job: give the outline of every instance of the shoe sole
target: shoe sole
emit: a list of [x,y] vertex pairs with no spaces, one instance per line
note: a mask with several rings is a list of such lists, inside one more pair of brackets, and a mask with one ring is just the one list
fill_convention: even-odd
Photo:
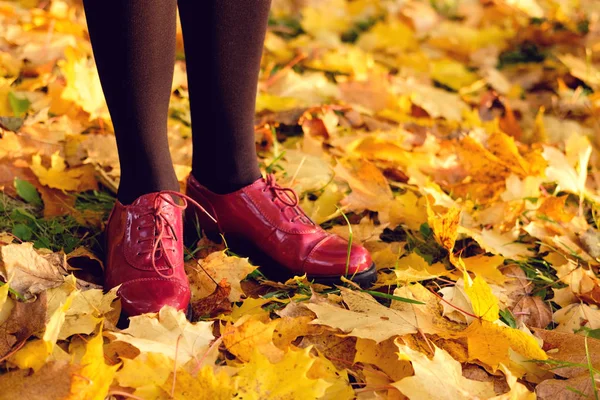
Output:
[[[287,269],[252,243],[244,239],[232,237],[231,235],[224,235],[230,250],[239,256],[248,257],[255,265],[259,265],[266,276],[271,279],[282,282],[299,275]],[[357,284],[362,288],[369,288],[377,279],[377,273],[374,262],[368,269],[347,277],[348,279]],[[334,275],[329,275],[325,276],[319,275],[307,275],[307,280],[312,282],[329,286],[344,284],[340,276]],[[209,233],[205,233],[208,239],[216,243],[222,243],[222,239],[219,234]]]

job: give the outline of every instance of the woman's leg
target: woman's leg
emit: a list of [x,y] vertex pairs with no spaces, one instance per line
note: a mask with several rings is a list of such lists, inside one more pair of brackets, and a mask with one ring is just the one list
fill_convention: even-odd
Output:
[[260,61],[267,22],[270,0],[179,0],[186,54],[192,113],[194,150],[192,176],[188,180],[187,193],[206,208],[218,220],[217,225],[201,214],[198,218],[202,229],[209,235],[224,234],[228,244],[236,252],[251,256],[262,266],[273,265],[278,271],[285,270],[288,277],[306,274],[308,278],[327,283],[338,282],[342,274],[365,286],[376,280],[376,271],[369,253],[364,247],[354,244],[349,248],[348,242],[324,231],[307,217],[299,206],[297,197],[292,190],[280,187],[271,175],[261,181],[255,153],[254,122],[255,103]]
[[164,190],[179,190],[178,182],[173,168],[167,140],[167,120],[175,57],[176,18],[177,0],[148,1],[144,0],[84,0],[89,32],[102,85],[114,126],[121,168],[121,181],[117,198],[124,204],[129,204],[143,194]]
[[256,93],[260,63],[271,0],[178,0],[183,30],[190,96],[193,127],[193,150],[192,173],[197,180],[213,191],[219,193],[232,192],[253,182],[261,176],[256,157],[254,127]]

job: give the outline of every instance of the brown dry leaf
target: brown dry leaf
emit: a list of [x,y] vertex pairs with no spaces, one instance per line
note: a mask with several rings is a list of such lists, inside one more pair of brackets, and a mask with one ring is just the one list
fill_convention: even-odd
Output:
[[[537,385],[535,390],[538,400],[580,400],[592,398],[595,394],[593,383],[589,374],[585,374],[580,376],[564,380],[554,379],[550,379],[543,381]],[[600,386],[600,375],[596,374],[594,378],[595,380],[595,387]]]
[[10,310],[10,314],[6,320],[0,325],[0,358],[5,356],[19,343],[26,340],[32,335],[43,331],[46,323],[47,307],[46,293],[42,291],[34,301],[27,302],[13,301]]
[[[533,329],[534,333],[544,341],[544,347],[550,359],[559,361],[563,361],[576,364],[588,365],[588,361],[585,346],[585,336],[553,330]],[[568,366],[556,368],[558,366],[547,366],[555,374],[564,378],[573,378],[585,374],[589,374],[586,367],[572,366]],[[600,340],[588,337],[587,341],[591,364],[596,369],[600,368]]]
[[549,305],[543,301],[539,296],[524,296],[512,307],[512,312],[516,320],[524,323],[527,327],[544,328],[552,321],[552,311]]
[[0,275],[7,281],[11,281],[11,287],[25,297],[29,298],[48,289],[60,286],[64,280],[64,276],[67,272],[65,255],[62,253],[40,253],[33,248],[33,243],[22,243],[20,244],[9,244],[0,248]]
[[324,331],[324,332],[314,335],[308,335],[303,337],[297,347],[302,348],[313,347],[319,351],[319,353],[331,360],[336,367],[341,369],[353,364],[356,351],[357,338]]
[[0,394],[0,399],[5,400],[11,400],[17,398],[24,398],[34,400],[61,400],[67,398],[70,392],[72,377],[80,371],[80,366],[73,365],[66,361],[58,361],[45,364],[41,369],[32,374],[27,370],[18,370],[10,372],[0,376],[0,386],[3,390]]
[[231,287],[224,278],[217,286],[214,292],[208,296],[201,299],[191,304],[193,315],[193,320],[197,320],[203,317],[214,317],[220,314],[231,312],[232,306],[229,298],[231,290]]

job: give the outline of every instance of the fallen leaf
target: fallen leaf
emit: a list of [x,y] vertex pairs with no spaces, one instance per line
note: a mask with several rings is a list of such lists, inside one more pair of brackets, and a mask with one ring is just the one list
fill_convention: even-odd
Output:
[[475,320],[467,329],[461,332],[460,336],[467,337],[469,360],[477,360],[490,367],[492,372],[498,369],[501,364],[506,366],[514,373],[511,368],[511,360],[509,348],[530,360],[546,360],[547,356],[533,336],[520,330],[497,324],[484,320]]
[[398,348],[395,343],[393,337],[382,342],[376,343],[375,341],[367,339],[358,339],[356,343],[356,354],[354,358],[354,362],[367,363],[375,366],[385,373],[393,382],[398,381],[413,374],[413,369],[409,361],[398,357]]
[[558,325],[555,331],[563,332],[567,332],[571,333],[579,330],[583,327],[591,329],[600,329],[600,311],[597,306],[591,306],[584,304],[571,304],[557,311],[553,315],[553,319]]
[[536,386],[536,394],[538,399],[543,400],[580,400],[593,397],[597,392],[597,388],[600,384],[600,375],[596,374],[594,376],[595,384],[592,383],[592,379],[588,373],[577,377],[571,378],[564,380],[554,379],[550,379],[543,381]]
[[214,339],[211,322],[203,322],[191,323],[187,321],[183,312],[178,311],[171,307],[165,306],[157,313],[131,317],[129,327],[119,333],[111,333],[119,340],[131,344],[143,352],[151,352],[160,353],[183,364],[193,358],[200,358],[202,354],[208,351],[210,342]]
[[158,398],[168,395],[161,388],[167,381],[174,368],[174,361],[163,354],[150,352],[141,354],[133,359],[123,359],[123,366],[116,372],[115,377],[116,382],[123,387],[136,389],[133,395],[144,398]]
[[42,184],[52,188],[79,192],[89,190],[97,190],[98,185],[94,175],[94,170],[92,166],[86,166],[71,168],[68,169],[64,160],[57,152],[51,156],[51,167],[47,168],[42,165],[41,157],[37,155],[32,156],[31,168]]
[[110,366],[105,363],[103,348],[103,338],[101,332],[87,342],[85,353],[81,360],[81,369],[80,373],[74,376],[72,382],[70,395],[68,399],[73,400],[77,399],[86,400],[102,400],[107,396],[109,388],[112,382],[119,365]]
[[[201,400],[229,400],[235,397],[235,387],[230,376],[226,372],[222,370],[217,374],[212,366],[206,365],[199,370],[197,376],[193,376],[186,371],[179,371],[175,376],[173,372],[162,386],[164,392],[171,394],[168,398],[177,399],[189,399],[191,398]],[[241,399],[252,398],[254,397],[239,397]]]
[[224,278],[230,286],[230,292],[228,296],[230,302],[236,302],[241,300],[243,293],[240,283],[246,276],[257,268],[250,264],[247,258],[243,258],[232,256],[227,256],[223,250],[219,252],[213,252],[204,259],[197,262],[186,264],[186,272],[190,281],[192,293],[192,304],[203,298],[208,296],[216,290],[217,286],[216,282],[221,282]]
[[310,347],[302,350],[285,352],[283,359],[275,364],[271,362],[256,349],[250,360],[242,366],[235,378],[238,391],[238,398],[246,400],[256,400],[267,398],[296,400],[312,398],[320,398],[332,384],[322,379],[310,379],[307,375],[316,359],[310,355]]
[[0,247],[0,275],[6,280],[10,280],[12,288],[27,298],[31,298],[32,296],[50,288],[60,286],[64,281],[63,276],[67,274],[66,267],[66,261],[64,255],[59,253],[42,255],[33,248],[33,243],[23,243],[19,244],[11,244]]
[[414,370],[414,376],[406,377],[391,384],[409,398],[447,399],[470,398],[488,398],[495,395],[493,384],[489,382],[480,382],[463,378],[461,365],[445,351],[436,347],[433,358],[429,359],[425,354],[411,349],[407,346],[403,345],[396,341],[398,349],[398,354],[401,359],[410,361]]
[[240,319],[234,324],[229,324],[224,327],[221,335],[224,344],[228,351],[243,361],[248,362],[253,355],[255,351],[258,351],[273,363],[280,361],[284,353],[281,349],[277,348],[273,342],[273,338],[274,332],[278,324],[276,320],[265,323],[248,316]]
[[211,295],[191,304],[193,315],[193,319],[197,320],[205,316],[214,317],[222,313],[226,313],[231,312],[232,306],[229,298],[231,291],[231,287],[225,278],[217,285],[215,290]]
[[577,335],[571,332],[561,332],[553,330],[534,329],[534,333],[544,341],[544,348],[548,355],[549,359],[564,362],[582,365],[580,366],[570,365],[562,366],[549,364],[546,368],[551,368],[552,373],[564,378],[574,378],[585,374],[589,377],[589,372],[587,368],[589,353],[591,365],[595,368],[600,368],[600,340],[589,337],[587,339],[588,350],[586,352],[586,338],[581,335]]
[[528,327],[545,328],[552,320],[552,312],[549,305],[544,302],[539,296],[523,296],[514,306],[511,310],[517,321],[522,322]]
[[71,384],[74,375],[80,373],[80,367],[72,365],[65,361],[47,363],[32,375],[28,370],[18,370],[6,373],[0,377],[0,385],[3,389],[0,395],[0,399],[12,399],[22,397],[33,400],[58,400],[67,398],[70,392]]

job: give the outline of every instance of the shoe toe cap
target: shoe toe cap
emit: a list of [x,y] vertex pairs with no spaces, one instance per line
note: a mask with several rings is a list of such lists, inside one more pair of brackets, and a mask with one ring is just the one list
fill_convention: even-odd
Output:
[[164,306],[170,306],[178,310],[186,310],[189,304],[191,294],[189,288],[178,281],[160,278],[149,278],[136,280],[123,283],[119,290],[123,312],[128,316],[133,316],[148,313],[156,313]]
[[305,269],[309,275],[311,270],[321,275],[329,275],[333,276],[348,275],[352,275],[364,272],[373,267],[373,262],[369,251],[361,245],[353,244],[350,248],[350,255],[348,242],[340,237],[331,235],[316,246],[305,263]]

